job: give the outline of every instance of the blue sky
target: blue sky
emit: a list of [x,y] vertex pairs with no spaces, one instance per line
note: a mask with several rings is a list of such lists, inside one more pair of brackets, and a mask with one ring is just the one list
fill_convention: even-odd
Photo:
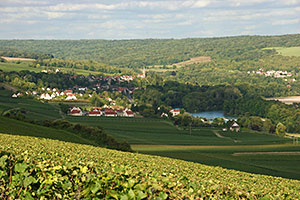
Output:
[[0,39],[118,39],[163,38],[211,37],[229,36],[240,35],[276,35],[300,33],[300,0],[171,0],[121,0],[66,0],[62,1],[54,0],[0,0]]

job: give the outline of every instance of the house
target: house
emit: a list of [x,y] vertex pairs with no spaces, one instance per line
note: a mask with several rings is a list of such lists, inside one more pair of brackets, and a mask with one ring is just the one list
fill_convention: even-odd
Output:
[[68,94],[65,100],[77,100],[76,96],[74,95],[76,94]]
[[168,114],[163,112],[161,115],[161,117],[167,117],[168,119]]
[[51,100],[52,98],[48,93],[44,93],[40,95],[40,99]]
[[180,114],[180,109],[170,109],[169,112],[173,114],[172,115],[173,117]]
[[66,95],[71,94],[73,94],[73,91],[71,90],[65,90],[65,92],[64,92]]
[[97,111],[93,110],[95,111],[90,111],[88,114],[88,116],[101,116],[102,114],[102,112],[101,111]]
[[117,115],[117,113],[112,109],[105,109],[105,116],[112,117],[116,117]]
[[17,94],[13,94],[12,97],[13,98],[17,98],[18,97]]
[[134,113],[130,110],[128,109],[127,111],[126,109],[123,115],[125,117],[134,117]]
[[239,132],[240,130],[240,126],[235,122],[231,125],[230,130],[233,131]]
[[82,112],[80,108],[78,107],[73,107],[69,113],[69,115],[76,116],[82,116],[83,113]]
[[124,116],[124,110],[122,109],[117,109],[116,112],[117,112],[117,116],[121,116],[120,117]]

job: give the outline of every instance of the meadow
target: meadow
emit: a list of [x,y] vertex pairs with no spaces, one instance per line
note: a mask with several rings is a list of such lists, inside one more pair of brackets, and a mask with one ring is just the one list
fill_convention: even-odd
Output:
[[[15,71],[19,72],[20,71],[25,70],[32,71],[37,73],[47,68],[42,67],[36,68],[30,66],[29,64],[33,63],[28,61],[23,61],[18,64],[15,62],[0,62],[0,70],[2,70],[6,72]],[[92,74],[95,75],[104,73],[92,71],[88,70],[80,69],[69,68],[59,67],[60,71],[64,73],[74,73],[87,76],[88,75]]]
[[12,92],[5,90],[0,90],[0,113],[1,113],[7,110],[17,108],[21,108],[26,110],[26,117],[33,120],[54,120],[60,118],[59,109],[53,105],[46,102],[43,103],[39,101],[33,99],[27,98],[11,98]]
[[280,55],[285,56],[295,56],[299,57],[300,55],[300,47],[271,47],[267,48],[264,49],[275,49],[277,53],[278,52]]
[[0,139],[2,143],[0,147],[0,164],[1,180],[0,185],[3,192],[0,194],[2,199],[122,199],[300,199],[300,181],[262,175],[257,175],[231,170],[168,158],[117,151],[91,146],[38,138],[0,134]]

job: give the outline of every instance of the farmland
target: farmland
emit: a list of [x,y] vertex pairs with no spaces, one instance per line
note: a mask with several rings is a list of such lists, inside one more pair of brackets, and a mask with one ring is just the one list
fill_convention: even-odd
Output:
[[51,198],[55,196],[62,199],[76,198],[123,199],[142,199],[147,198],[152,199],[156,198],[163,199],[193,199],[197,198],[210,199],[276,199],[298,199],[300,187],[299,181],[261,175],[255,175],[236,171],[168,158],[131,153],[122,152],[95,147],[45,139],[0,134],[0,139],[3,143],[0,147],[1,154],[0,159],[1,180],[4,184],[2,198],[20,199],[27,198]]
[[[193,129],[190,136],[189,130],[185,130],[179,129],[172,125],[169,121],[156,119],[135,118],[133,119],[124,118],[80,117],[67,117],[68,121],[78,122],[92,126],[102,126],[118,139],[123,139],[128,141],[134,150],[141,153],[164,156],[174,158],[215,166],[219,166],[254,173],[271,175],[297,179],[300,177],[298,167],[300,163],[300,155],[294,155],[290,154],[286,155],[271,155],[267,153],[258,155],[253,154],[236,156],[234,153],[247,152],[300,152],[300,146],[291,144],[291,140],[272,135],[245,130],[240,133],[222,132],[218,129],[210,128],[205,128]],[[225,137],[223,139],[216,136],[215,131]]]
[[285,56],[294,56],[299,57],[300,55],[300,47],[271,47],[267,48],[264,49],[275,49],[277,53],[278,52],[280,55]]
[[25,109],[27,113],[26,114],[27,117],[33,120],[54,120],[60,118],[59,111],[54,105],[37,101],[33,99],[25,98],[11,98],[12,93],[6,90],[0,90],[0,112],[14,108],[21,108]]

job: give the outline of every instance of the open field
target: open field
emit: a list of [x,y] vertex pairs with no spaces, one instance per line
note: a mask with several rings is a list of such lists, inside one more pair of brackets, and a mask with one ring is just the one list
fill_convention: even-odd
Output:
[[43,103],[39,101],[33,100],[35,99],[21,98],[11,98],[12,93],[10,91],[4,90],[0,90],[0,113],[1,113],[6,110],[8,110],[14,108],[22,108],[26,110],[27,111],[26,115],[29,119],[42,120],[54,120],[60,118],[59,112],[58,108],[51,104],[47,103]]
[[267,48],[264,49],[275,49],[280,55],[285,56],[300,56],[300,47],[271,47]]
[[10,57],[5,57],[3,56],[1,57],[7,61],[35,61],[35,59],[26,58],[22,58]]
[[270,98],[266,98],[266,100],[275,101],[279,101],[288,105],[290,105],[294,103],[300,103],[300,96],[292,96],[288,97],[280,97]]
[[[138,118],[140,119],[93,117],[66,117],[69,121],[86,124],[92,126],[102,126],[112,135],[118,139],[123,139],[128,141],[134,150],[141,153],[164,156],[205,164],[215,166],[221,166],[226,168],[261,174],[265,174],[290,178],[299,179],[300,175],[298,168],[300,164],[300,154],[283,155],[279,154],[263,154],[255,155],[255,152],[300,152],[300,145],[292,145],[290,139],[282,138],[273,135],[254,132],[246,130],[240,133],[227,132],[223,132],[218,129],[210,128],[202,128],[192,130],[192,135],[189,135],[189,130],[181,130],[172,125],[172,123],[166,120]],[[237,156],[233,153],[243,153],[252,152],[254,154]],[[215,132],[224,137],[222,138],[216,136]]]
[[183,62],[177,63],[176,63],[173,65],[180,66],[184,66],[188,65],[201,63],[205,62],[209,62],[211,61],[211,57],[209,56],[198,56],[200,57],[195,57],[191,58],[188,60]]
[[0,117],[0,132],[3,133],[14,135],[18,135],[29,136],[45,138],[53,139],[63,141],[75,143],[94,145],[97,145],[92,141],[90,141],[77,135],[67,131],[55,129],[28,123],[17,120],[11,119],[4,117]]
[[8,62],[4,63],[0,62],[0,69],[6,72],[13,71],[15,71],[19,72],[17,71],[27,70],[36,72],[40,72],[41,70],[41,69],[30,67],[28,62],[22,62],[19,64],[11,62]]

